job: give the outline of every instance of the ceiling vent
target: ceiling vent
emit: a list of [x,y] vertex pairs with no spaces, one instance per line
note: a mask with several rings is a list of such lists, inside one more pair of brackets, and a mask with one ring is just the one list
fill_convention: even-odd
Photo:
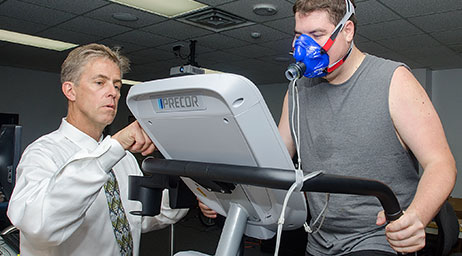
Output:
[[182,17],[178,18],[178,20],[186,23],[206,29],[216,32],[219,32],[232,29],[246,26],[254,24],[254,23],[236,15],[217,9],[211,8],[192,13]]

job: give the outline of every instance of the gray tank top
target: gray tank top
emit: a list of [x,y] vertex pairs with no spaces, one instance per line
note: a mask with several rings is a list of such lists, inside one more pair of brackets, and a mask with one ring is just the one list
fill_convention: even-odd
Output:
[[[405,65],[366,54],[365,59],[350,79],[342,84],[334,85],[321,78],[310,79],[302,78],[297,83],[299,93],[300,111],[301,149],[302,169],[306,172],[322,170],[327,173],[367,178],[378,180],[390,186],[396,195],[403,209],[409,206],[415,194],[418,181],[417,163],[412,153],[404,149],[398,139],[390,116],[388,100],[391,79],[396,68]],[[349,195],[331,194],[324,223],[318,233],[308,235],[307,251],[313,255],[340,255],[355,251],[372,249],[393,252],[384,235],[384,226],[375,225],[377,213],[383,209],[376,197]],[[322,193],[308,193],[308,200],[312,221],[319,215],[326,202],[326,195]],[[291,117],[292,102],[289,100],[289,113]],[[290,100],[292,93],[289,89]]]

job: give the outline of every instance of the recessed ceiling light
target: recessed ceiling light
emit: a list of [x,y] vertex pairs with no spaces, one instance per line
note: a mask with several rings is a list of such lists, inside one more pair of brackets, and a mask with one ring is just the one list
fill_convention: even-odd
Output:
[[257,39],[261,37],[261,33],[256,31],[252,32],[251,31],[250,35],[252,38]]
[[19,33],[0,29],[0,40],[3,41],[31,46],[36,47],[59,51],[63,51],[78,46],[77,44],[69,43],[51,39]]
[[110,0],[110,1],[135,8],[154,13],[163,16],[170,18],[174,17],[190,12],[198,10],[209,6],[192,0]]
[[253,9],[253,12],[258,15],[261,16],[271,16],[276,14],[277,12],[277,10],[275,6],[271,4],[256,4]]
[[132,14],[128,13],[124,13],[120,12],[122,13],[113,13],[112,16],[115,19],[120,21],[129,22],[137,21],[138,19],[138,17]]

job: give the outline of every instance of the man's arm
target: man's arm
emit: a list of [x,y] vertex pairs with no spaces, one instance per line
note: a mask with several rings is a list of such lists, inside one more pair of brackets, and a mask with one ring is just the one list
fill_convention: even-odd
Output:
[[93,203],[108,178],[107,172],[121,159],[126,155],[125,150],[150,154],[155,147],[136,121],[119,132],[112,138],[106,137],[93,152],[89,152],[85,149],[75,152],[64,152],[62,162],[55,162],[54,159],[60,159],[56,151],[65,150],[65,147],[52,151],[48,149],[54,145],[38,145],[26,150],[18,167],[18,179],[11,199],[9,204],[8,215],[13,224],[25,235],[39,247],[55,246],[60,244],[75,232],[82,223],[86,212]]
[[[399,67],[394,73],[391,83],[389,99],[390,112],[397,134],[403,145],[412,151],[423,168],[424,172],[419,182],[416,194],[410,206],[405,211],[404,215],[398,220],[389,224],[386,228],[387,238],[394,250],[402,252],[411,252],[419,250],[425,246],[425,227],[437,213],[443,203],[448,197],[454,186],[457,172],[455,162],[446,139],[441,122],[430,100],[425,91],[409,70],[404,67]],[[379,217],[378,224],[385,221]]]
[[144,156],[151,154],[155,150],[155,146],[149,137],[141,127],[137,121],[135,121],[114,135],[113,134],[112,138],[117,140],[125,150],[128,150],[133,153],[140,153]]
[[290,125],[289,111],[288,96],[288,92],[287,92],[284,98],[283,106],[278,128],[280,135],[288,150],[291,157],[295,155],[296,151],[294,142],[292,136]]
[[[8,216],[13,224],[38,248],[44,248],[59,245],[74,233],[83,222],[86,212],[96,199],[99,192],[108,178],[107,171],[124,156],[125,152],[118,142],[107,137],[94,152],[84,150],[73,152],[66,152],[62,155],[56,150],[49,150],[52,145],[42,144],[35,145],[24,153],[18,166],[18,177],[15,188],[9,203]],[[64,151],[66,147],[58,148]],[[69,159],[62,159],[69,155]]]

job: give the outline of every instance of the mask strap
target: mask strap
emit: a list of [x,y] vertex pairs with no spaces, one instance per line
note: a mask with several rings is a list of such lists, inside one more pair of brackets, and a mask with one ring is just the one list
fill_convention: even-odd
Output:
[[349,0],[345,0],[346,8],[346,12],[344,16],[338,24],[327,41],[322,47],[323,50],[327,53],[327,52],[331,47],[335,41],[336,38],[339,33],[343,28],[345,24],[351,17],[355,12],[354,6],[352,4]]
[[350,54],[352,50],[353,42],[351,42],[349,49],[345,56],[341,59],[340,59],[336,62],[329,66],[328,65],[327,72],[330,73],[332,72],[344,63],[347,58]]

